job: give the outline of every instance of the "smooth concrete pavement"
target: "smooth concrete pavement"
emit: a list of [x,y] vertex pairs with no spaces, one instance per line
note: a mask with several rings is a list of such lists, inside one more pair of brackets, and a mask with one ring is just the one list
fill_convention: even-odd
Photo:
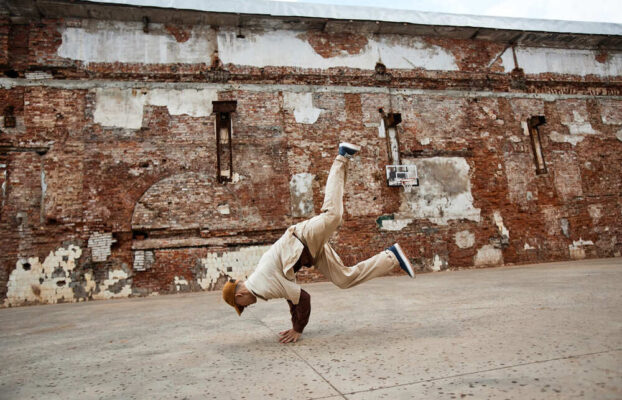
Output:
[[326,283],[304,285],[312,298],[312,317],[300,343],[285,345],[277,343],[277,332],[290,326],[286,301],[261,302],[246,310],[240,319],[222,300],[218,292],[0,309],[0,399],[434,399],[622,399],[622,258],[422,274],[413,281],[404,276],[380,278],[345,291]]

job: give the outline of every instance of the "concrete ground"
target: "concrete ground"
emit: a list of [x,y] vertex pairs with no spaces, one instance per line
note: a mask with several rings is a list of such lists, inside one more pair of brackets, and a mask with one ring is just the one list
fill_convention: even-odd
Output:
[[4,309],[0,309],[0,399],[345,399],[485,399],[622,399],[622,258],[615,258],[525,266],[422,274],[414,281],[404,277],[381,278],[349,290],[341,290],[327,283],[305,285],[312,298],[312,317],[301,342],[289,346],[277,343],[277,332],[290,326],[286,301],[276,300],[255,305],[238,318],[217,292]]

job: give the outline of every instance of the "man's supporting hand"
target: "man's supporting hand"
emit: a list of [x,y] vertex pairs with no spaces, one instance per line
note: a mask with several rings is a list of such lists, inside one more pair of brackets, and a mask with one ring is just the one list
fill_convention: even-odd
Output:
[[279,332],[279,334],[281,337],[279,340],[280,343],[284,343],[297,342],[297,341],[302,335],[303,334],[298,332],[293,329],[290,329],[285,331]]

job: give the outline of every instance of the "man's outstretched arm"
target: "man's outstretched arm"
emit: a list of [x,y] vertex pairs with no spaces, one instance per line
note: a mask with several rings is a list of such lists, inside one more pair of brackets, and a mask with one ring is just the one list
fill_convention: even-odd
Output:
[[300,337],[309,320],[311,309],[310,295],[305,291],[301,289],[299,302],[296,306],[290,301],[288,299],[288,303],[290,310],[293,329],[285,331],[279,333],[281,337],[280,342],[283,343],[296,342]]

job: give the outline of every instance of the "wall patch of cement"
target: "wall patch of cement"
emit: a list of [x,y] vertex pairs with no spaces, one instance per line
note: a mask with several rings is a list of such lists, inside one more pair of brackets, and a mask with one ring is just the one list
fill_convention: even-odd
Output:
[[491,245],[484,245],[483,247],[479,248],[475,256],[474,261],[474,266],[496,266],[503,265],[503,255],[501,250]]
[[[588,75],[609,76],[618,76],[622,74],[622,54],[614,53],[610,54],[606,62],[601,63],[596,60],[597,51],[593,50],[567,49],[544,48],[528,47],[516,47],[516,54],[519,67],[527,74],[555,73],[560,74],[570,74],[584,77]],[[501,57],[503,66],[506,73],[510,73],[516,67],[514,62],[512,49],[507,49]]]
[[185,114],[195,117],[206,117],[212,114],[212,101],[218,99],[217,91],[212,89],[183,89],[179,90],[167,89],[140,90],[136,89],[104,88],[95,88],[96,98],[94,117],[94,122],[106,127],[113,127],[137,130],[141,129],[145,105],[166,106],[170,115],[180,115]]
[[473,198],[471,193],[469,173],[470,167],[463,157],[432,157],[409,160],[403,160],[403,162],[417,165],[420,185],[409,193],[401,193],[402,199],[399,215],[400,219],[406,218],[425,219],[440,225],[447,225],[449,220],[464,219],[480,222],[480,209],[473,207]]
[[188,281],[184,278],[183,277],[181,278],[177,276],[174,277],[174,282],[175,290],[179,292],[182,291],[188,291],[190,288]]
[[332,57],[325,57],[317,53],[302,34],[296,31],[283,30],[260,32],[249,32],[244,39],[237,38],[237,29],[222,28],[217,34],[219,56],[223,63],[257,67],[278,66],[325,69],[337,67],[346,67],[373,70],[377,62],[381,61],[387,68],[402,69],[419,68],[429,70],[457,71],[458,67],[452,54],[439,46],[429,44],[417,38],[394,35],[369,35],[367,44],[356,54],[341,53]]
[[312,124],[316,122],[322,111],[322,109],[313,106],[313,97],[312,93],[299,93],[285,92],[283,95],[283,107],[288,110],[293,111],[296,122],[304,124]]
[[585,241],[581,239],[577,241],[573,241],[573,243],[568,246],[571,259],[584,259],[586,256],[585,250],[585,246],[592,246],[595,244],[590,240]]
[[149,23],[149,32],[145,33],[141,22],[131,22],[82,20],[82,27],[74,27],[66,26],[61,28],[62,42],[57,51],[58,56],[87,63],[101,62],[106,63],[131,63],[154,64],[182,63],[191,64],[200,63],[211,64],[211,54],[216,50],[215,32],[210,27],[197,25],[193,27],[189,39],[184,42],[178,42],[174,36],[170,34],[162,24]]
[[[538,194],[537,187],[535,183],[536,176],[535,171],[535,167],[532,154],[524,153],[504,154],[505,174],[508,186],[509,196],[510,201],[516,204],[524,205],[537,198]],[[530,196],[526,195],[531,192]]]
[[454,238],[456,244],[459,248],[463,249],[472,247],[475,243],[475,235],[469,231],[467,230],[462,230],[464,231],[457,232],[455,233]]
[[293,217],[308,217],[314,214],[313,194],[313,190],[312,186],[314,178],[314,175],[307,173],[293,174],[290,183],[291,209]]
[[603,211],[602,205],[598,204],[590,204],[592,205],[588,205],[588,212],[592,220],[594,225],[598,225],[599,220],[602,216],[602,209]]
[[507,242],[509,238],[509,231],[505,226],[503,222],[503,219],[500,212],[500,211],[494,211],[493,214],[493,219],[497,228],[499,233],[504,241]]
[[556,152],[552,154],[555,166],[554,173],[554,183],[558,194],[562,200],[567,201],[583,195],[581,172],[578,163],[576,154],[573,152]]

